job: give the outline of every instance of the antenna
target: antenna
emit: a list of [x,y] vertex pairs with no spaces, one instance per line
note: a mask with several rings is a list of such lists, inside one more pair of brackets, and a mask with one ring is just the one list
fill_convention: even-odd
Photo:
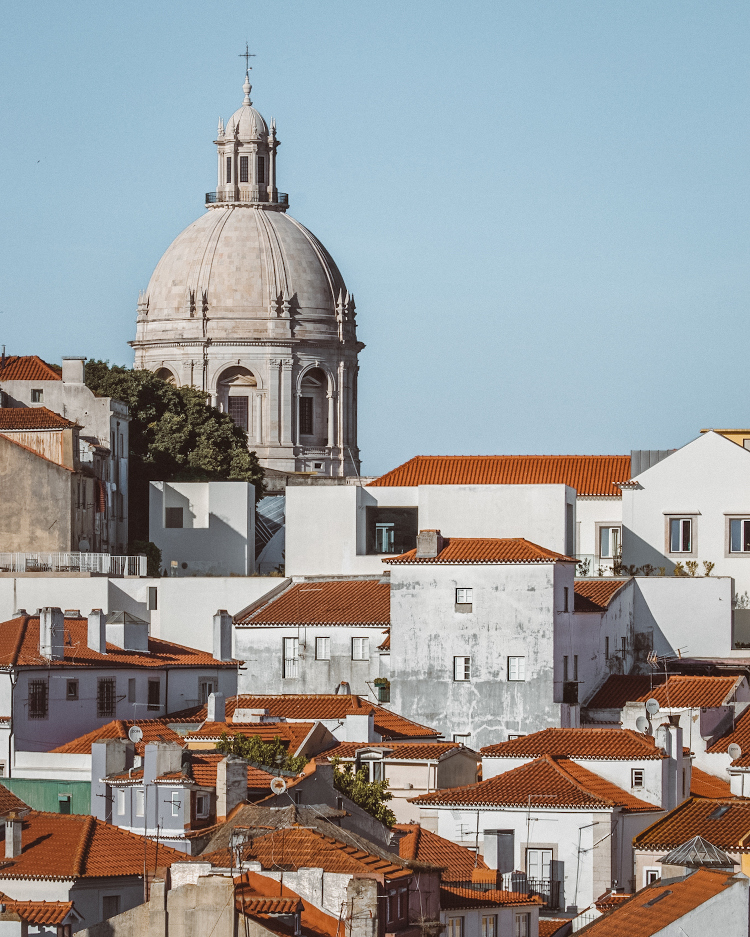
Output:
[[274,794],[279,795],[285,792],[287,788],[287,784],[284,778],[276,776],[278,777],[274,777],[270,783],[270,789]]
[[644,734],[648,726],[648,721],[646,717],[641,715],[636,720],[636,727],[637,731]]
[[648,699],[645,705],[647,712],[652,716],[659,712],[660,708],[660,703],[653,697]]
[[740,746],[736,743],[731,743],[728,747],[727,751],[733,762],[742,757],[742,751]]
[[128,737],[130,741],[137,744],[142,740],[143,736],[143,730],[137,725],[132,725],[128,731]]

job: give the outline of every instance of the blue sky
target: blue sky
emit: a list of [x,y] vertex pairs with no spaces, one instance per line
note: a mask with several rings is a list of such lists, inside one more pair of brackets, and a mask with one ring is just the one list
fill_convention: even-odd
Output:
[[215,185],[214,128],[241,104],[245,38],[253,50],[253,101],[266,118],[276,117],[280,141],[279,187],[290,194],[291,212],[320,238],[333,255],[357,301],[360,336],[367,346],[361,357],[359,435],[365,473],[380,473],[418,453],[611,452],[680,446],[704,427],[749,426],[750,404],[744,382],[748,308],[748,55],[750,8],[746,2],[664,0],[658,3],[472,0],[218,2],[7,4],[0,33],[0,186],[0,340],[10,353],[37,353],[51,361],[76,353],[130,364],[137,296],[169,242],[203,211],[203,194]]

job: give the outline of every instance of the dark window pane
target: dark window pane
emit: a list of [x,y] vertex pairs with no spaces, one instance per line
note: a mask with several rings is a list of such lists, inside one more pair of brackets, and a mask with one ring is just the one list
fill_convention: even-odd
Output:
[[58,795],[59,813],[64,814],[71,814],[71,795]]
[[750,521],[745,520],[747,521],[743,521],[743,528],[744,532],[743,543],[743,551],[750,551]]
[[97,692],[97,713],[98,717],[115,717],[115,680],[111,678],[98,679]]
[[226,159],[226,181],[228,184],[232,182],[232,157],[228,156]]
[[732,519],[734,520],[730,520],[730,552],[742,552],[742,521]]
[[183,507],[167,507],[165,510],[165,528],[183,528]]
[[29,709],[29,718],[46,718],[48,713],[48,686],[46,680],[35,680],[30,682],[29,687],[28,705]]
[[299,412],[300,434],[305,435],[313,435],[313,397],[299,397]]
[[682,548],[683,552],[691,552],[691,520],[682,520]]
[[377,554],[388,553],[399,554],[415,548],[416,544],[418,517],[418,508],[390,508],[368,507],[366,515],[367,535],[367,554]]
[[247,432],[248,428],[248,396],[230,396],[228,399],[228,411],[230,416],[235,423],[237,425]]
[[240,177],[239,181],[244,183],[248,182],[248,156],[240,156]]
[[148,709],[160,709],[160,681],[156,680],[149,680],[148,685]]
[[265,160],[263,156],[258,156],[258,183],[261,184],[265,183]]

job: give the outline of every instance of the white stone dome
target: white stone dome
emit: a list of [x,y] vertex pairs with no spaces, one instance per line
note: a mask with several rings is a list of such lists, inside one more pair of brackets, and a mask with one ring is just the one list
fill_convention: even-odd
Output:
[[268,127],[262,115],[253,107],[249,105],[243,105],[236,111],[228,121],[225,130],[225,137],[233,137],[235,133],[235,128],[239,126],[239,139],[245,141],[249,141],[268,136]]

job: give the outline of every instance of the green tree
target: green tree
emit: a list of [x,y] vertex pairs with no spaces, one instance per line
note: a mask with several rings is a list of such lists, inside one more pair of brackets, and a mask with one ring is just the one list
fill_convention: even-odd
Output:
[[396,816],[386,805],[387,801],[391,800],[393,795],[388,789],[389,784],[388,780],[370,782],[367,777],[367,772],[365,766],[355,773],[353,764],[349,762],[342,764],[339,758],[332,758],[331,762],[333,766],[334,787],[367,812],[390,828],[396,822]]
[[304,756],[291,756],[288,752],[284,742],[277,736],[270,742],[265,742],[256,736],[247,737],[243,733],[229,736],[223,731],[216,745],[216,749],[223,754],[228,754],[236,755],[261,766],[274,768],[298,774],[309,760]]
[[96,395],[113,397],[127,404],[130,410],[129,527],[131,540],[148,540],[148,484],[150,480],[189,481],[234,480],[254,483],[257,502],[263,492],[263,470],[254,451],[248,451],[246,434],[228,415],[209,405],[207,393],[188,386],[174,387],[147,370],[133,370],[94,359],[86,364],[86,384]]

